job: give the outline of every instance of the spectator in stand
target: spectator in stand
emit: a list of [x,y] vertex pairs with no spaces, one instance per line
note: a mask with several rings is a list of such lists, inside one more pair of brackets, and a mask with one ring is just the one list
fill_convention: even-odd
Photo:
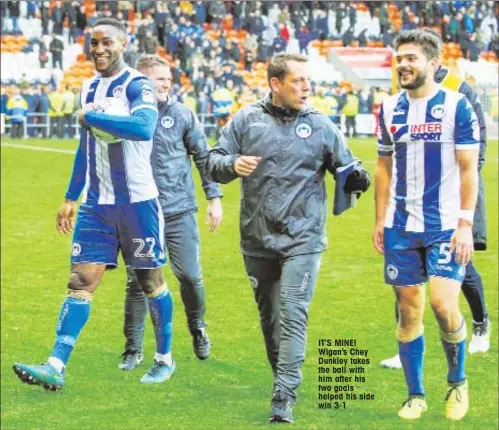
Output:
[[166,44],[165,49],[170,55],[174,57],[178,51],[179,47],[179,41],[180,37],[178,27],[175,23],[169,29],[167,25],[165,28],[166,36]]
[[188,91],[183,95],[182,100],[182,104],[183,104],[193,112],[196,113],[197,111],[197,100],[195,96],[192,91]]
[[489,46],[492,39],[498,32],[498,22],[497,18],[494,14],[494,9],[489,9],[486,16],[485,16],[480,25],[480,32],[481,30],[484,46],[484,50],[487,51],[489,50]]
[[53,25],[52,29],[52,33],[54,33],[57,35],[62,36],[63,32],[63,26],[65,15],[64,17],[64,12],[61,1],[57,0],[52,8],[51,13],[51,18]]
[[11,138],[22,138],[24,134],[24,126],[26,119],[28,105],[25,99],[21,96],[19,88],[13,86],[11,97],[8,99],[6,107],[8,119],[10,120],[11,128]]
[[282,7],[281,12],[278,19],[278,23],[281,24],[286,24],[290,22],[291,15],[290,14],[289,7],[286,5]]
[[244,6],[244,2],[239,0],[235,1],[230,2],[231,12],[233,16],[233,28],[239,31],[242,27],[244,15],[243,16]]
[[63,138],[63,125],[64,111],[63,113],[64,105],[64,97],[62,92],[59,87],[55,87],[57,88],[48,95],[49,103],[49,112],[50,124],[51,128],[50,135],[51,138],[57,137],[58,138]]
[[50,17],[49,10],[50,2],[48,1],[43,1],[40,7],[40,15],[42,30],[42,35],[45,36],[49,34],[49,25]]
[[7,3],[5,2],[0,2],[0,34],[3,35],[7,33],[6,21],[7,11]]
[[367,28],[365,28],[358,34],[357,39],[358,43],[359,41],[359,47],[363,48],[367,46],[367,37],[366,32],[367,34]]
[[403,9],[402,14],[402,28],[403,30],[407,30],[408,29],[410,24],[411,24],[411,15],[412,13],[410,9],[410,6],[406,5]]
[[224,16],[226,15],[226,12],[224,2],[220,0],[215,0],[217,1],[212,1],[208,2],[207,7],[207,22],[216,23],[214,24],[220,25]]
[[165,44],[165,40],[166,22],[169,16],[168,10],[166,6],[164,6],[162,2],[157,2],[157,8],[153,14],[154,18],[155,25],[156,31],[156,35],[159,45],[164,46]]
[[492,39],[489,45],[489,51],[491,51],[495,53],[497,58],[499,58],[499,34],[496,33]]
[[351,3],[349,3],[348,7],[347,12],[349,19],[349,25],[354,28],[357,22],[357,11],[353,4]]
[[194,7],[194,13],[193,15],[194,21],[197,25],[201,26],[206,22],[207,16],[206,8],[203,1],[200,0],[195,2]]
[[450,29],[452,37],[452,41],[455,43],[459,43],[461,38],[462,28],[462,15],[459,11],[456,15],[451,18],[450,27]]
[[378,13],[379,17],[380,29],[380,33],[382,36],[387,29],[388,29],[390,24],[388,11],[386,2],[382,2],[380,5]]
[[342,35],[343,33],[342,28],[343,30],[343,19],[347,16],[347,12],[346,7],[344,2],[340,2],[336,7],[336,21],[335,26],[337,35]]
[[36,109],[37,117],[37,123],[39,126],[38,132],[42,134],[41,135],[44,139],[49,135],[47,127],[47,118],[49,110],[49,89],[47,85],[43,85],[40,90],[39,95],[39,103]]
[[42,40],[39,45],[39,50],[38,54],[40,66],[41,69],[45,68],[45,65],[48,61],[48,56],[47,51],[48,53],[47,47],[44,41]]
[[472,62],[477,62],[480,56],[481,49],[478,45],[477,40],[477,33],[473,33],[469,38],[468,47],[467,58]]
[[469,34],[470,34],[474,33],[475,29],[474,28],[474,8],[470,8],[469,12],[468,10],[467,12],[465,8],[461,8],[461,12],[463,16],[463,23],[464,31],[465,31]]
[[289,42],[290,38],[290,32],[288,27],[286,23],[283,23],[279,24],[279,32],[280,36],[284,39],[286,47]]
[[74,86],[71,90],[73,94],[73,113],[77,112],[80,110],[81,104],[81,88],[77,86]]
[[88,19],[87,21],[87,25],[91,28],[93,27],[95,23],[100,17],[100,16],[97,10],[96,9]]
[[353,27],[349,27],[342,37],[343,45],[347,47],[352,45],[352,42],[355,40],[354,35],[354,29]]
[[78,32],[77,21],[78,13],[80,5],[79,1],[73,1],[72,3],[67,5],[66,10],[66,15],[68,19],[69,28],[68,35],[68,44],[76,43],[76,39],[79,34]]
[[201,89],[197,95],[197,109],[196,113],[202,117],[209,114],[210,112],[210,101],[205,91]]
[[7,89],[5,85],[2,84],[0,88],[0,113],[2,114],[6,114],[7,112],[7,104],[9,97],[7,93]]
[[346,137],[357,137],[356,122],[356,116],[359,112],[359,100],[358,96],[354,92],[351,86],[343,97],[341,103],[341,112],[345,117]]
[[147,30],[146,35],[144,42],[144,52],[142,53],[149,54],[156,54],[156,53],[158,46],[158,41],[157,39],[150,30]]
[[20,2],[18,1],[8,1],[7,3],[7,7],[9,11],[9,15],[12,21],[12,33],[16,35],[18,35],[22,34],[22,30],[19,26],[20,8]]
[[436,26],[440,26],[441,21],[443,14],[438,1],[434,2],[428,2],[429,5],[431,5],[431,15],[433,19],[433,21],[432,25]]
[[453,36],[451,30],[450,22],[450,18],[449,15],[445,15],[442,17],[441,24],[441,36],[444,43],[448,43],[453,42]]
[[393,47],[393,40],[394,38],[393,29],[390,23],[386,30],[382,33],[381,39],[385,47]]
[[87,56],[87,60],[90,60],[90,52],[91,32],[89,28],[89,27],[86,27],[83,34],[84,38],[83,51],[86,56]]
[[27,18],[31,20],[32,18],[36,18],[37,16],[38,11],[39,1],[31,1],[29,0],[25,3],[27,3]]
[[181,66],[180,59],[176,58],[174,61],[172,68],[172,82],[175,84],[180,86],[181,84],[182,70]]
[[76,13],[76,23],[77,35],[80,36],[83,34],[85,27],[87,27],[87,19],[85,11],[85,7],[84,5],[80,5],[77,10]]
[[468,52],[469,48],[470,36],[466,31],[461,31],[460,33],[459,44],[464,58],[468,58]]
[[250,72],[252,70],[252,66],[254,61],[255,56],[254,55],[254,51],[250,49],[246,49],[245,54],[245,70]]
[[268,16],[269,25],[277,25],[278,23],[280,12],[279,4],[276,1],[272,6],[268,12],[267,16]]
[[23,97],[27,104],[27,133],[28,137],[32,137],[36,136],[36,129],[35,124],[36,110],[39,103],[39,96],[36,90],[33,86],[29,86],[24,92]]
[[139,47],[138,41],[137,40],[135,41],[129,45],[129,49],[125,52],[124,57],[124,61],[125,61],[127,65],[134,68],[137,61],[140,56]]
[[55,68],[59,67],[63,71],[63,57],[64,45],[63,41],[58,38],[56,34],[52,34],[52,39],[49,46],[49,50],[52,56],[52,67]]
[[274,39],[272,47],[272,56],[277,54],[278,53],[286,50],[287,45],[286,41],[282,36],[281,34],[278,34]]
[[359,100],[359,114],[367,114],[371,112],[372,110],[372,97],[370,93],[369,88],[365,87],[359,92],[358,96]]
[[150,1],[140,1],[136,2],[137,6],[136,7],[138,12],[142,14],[146,14],[148,11],[148,10],[152,8],[154,2]]
[[130,18],[130,12],[133,10],[134,6],[134,2],[130,1],[118,1],[117,3],[117,7],[118,9],[123,15],[124,20],[128,21]]
[[74,132],[73,122],[74,104],[74,94],[71,90],[69,85],[66,85],[62,94],[63,102],[62,112],[63,114],[63,135],[66,137],[73,138],[75,133]]

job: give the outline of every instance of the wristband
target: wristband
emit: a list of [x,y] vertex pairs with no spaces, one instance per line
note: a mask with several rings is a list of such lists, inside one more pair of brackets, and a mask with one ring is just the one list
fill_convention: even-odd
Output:
[[461,219],[471,222],[469,223],[473,223],[474,217],[474,210],[465,210],[461,209],[459,213],[459,219]]

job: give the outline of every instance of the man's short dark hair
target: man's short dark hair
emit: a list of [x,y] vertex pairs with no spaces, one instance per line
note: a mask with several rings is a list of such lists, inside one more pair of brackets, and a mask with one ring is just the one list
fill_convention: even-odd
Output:
[[428,59],[439,58],[442,48],[442,40],[439,35],[430,29],[424,28],[425,29],[411,30],[400,33],[393,42],[395,50],[398,50],[400,46],[407,44],[412,44],[420,46]]
[[281,81],[284,79],[289,72],[288,61],[294,61],[304,63],[308,62],[308,57],[304,55],[283,52],[276,55],[272,57],[268,66],[267,77],[269,84],[271,79],[275,77]]
[[126,34],[126,28],[124,24],[120,21],[114,18],[101,18],[96,21],[92,27],[93,28],[98,27],[96,26],[106,25],[114,27],[121,31],[125,36]]

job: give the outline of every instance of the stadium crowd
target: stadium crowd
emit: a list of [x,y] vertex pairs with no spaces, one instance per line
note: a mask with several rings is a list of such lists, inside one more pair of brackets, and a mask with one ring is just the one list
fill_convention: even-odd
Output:
[[[262,70],[271,56],[287,49],[292,40],[296,42],[300,52],[307,54],[314,41],[330,40],[339,42],[340,46],[392,46],[393,38],[402,30],[428,26],[440,32],[444,41],[460,47],[459,56],[477,62],[481,51],[490,51],[499,57],[499,15],[494,1],[378,2],[340,2],[318,1],[304,2],[288,0],[284,1],[182,1],[178,2],[156,1],[111,1],[107,2],[51,1],[26,1],[25,19],[41,21],[41,35],[29,38],[22,52],[38,52],[40,68],[67,69],[68,65],[63,64],[63,52],[70,44],[81,43],[87,57],[90,43],[90,27],[99,17],[116,17],[126,24],[129,44],[125,57],[128,64],[133,66],[141,54],[160,53],[171,61],[174,87],[171,93],[203,118],[211,115],[222,121],[243,105],[261,98],[266,91],[264,78],[249,84],[248,76]],[[79,105],[78,85],[67,85],[61,73],[53,73],[49,82],[31,81],[23,77],[1,83],[1,112],[9,115],[12,123],[45,123],[47,114],[52,120],[49,133],[43,128],[28,127],[29,136],[72,136],[71,117]],[[337,122],[342,114],[348,118],[360,113],[373,113],[390,90],[378,88],[355,89],[347,81],[313,82],[311,104]],[[1,26],[2,38],[23,34],[19,22],[21,11],[19,1],[0,2],[2,19]],[[367,26],[358,26],[360,11],[369,12],[370,20]],[[22,129],[13,126],[12,135],[17,136]],[[352,135],[357,134],[352,123]]]

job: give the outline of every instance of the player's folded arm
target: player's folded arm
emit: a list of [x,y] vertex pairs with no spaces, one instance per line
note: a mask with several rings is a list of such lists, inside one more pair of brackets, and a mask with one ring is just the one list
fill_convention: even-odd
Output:
[[146,77],[140,77],[133,80],[127,87],[126,92],[127,98],[130,104],[130,110],[131,116],[120,116],[110,115],[103,113],[89,112],[85,113],[84,120],[89,126],[97,128],[123,139],[137,141],[147,141],[152,139],[156,127],[158,116],[157,103],[154,89],[151,82]]

